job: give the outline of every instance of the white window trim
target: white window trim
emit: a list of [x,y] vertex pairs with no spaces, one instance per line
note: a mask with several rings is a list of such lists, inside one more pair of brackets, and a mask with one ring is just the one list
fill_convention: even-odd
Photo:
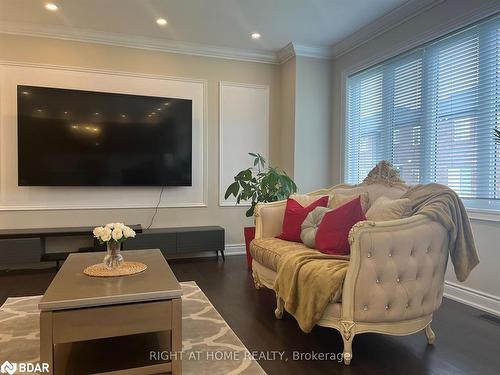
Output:
[[466,207],[466,210],[468,215],[470,219],[474,220],[489,221],[496,222],[500,222],[500,210],[488,209],[484,209],[470,208]]

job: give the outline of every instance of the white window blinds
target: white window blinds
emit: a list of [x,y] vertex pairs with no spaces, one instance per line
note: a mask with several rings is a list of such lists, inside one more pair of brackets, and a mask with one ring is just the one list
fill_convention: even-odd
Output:
[[348,78],[347,91],[346,146],[345,180],[350,183],[358,183],[377,162],[384,159],[392,162],[400,171],[402,178],[411,184],[433,182],[445,184],[457,191],[463,198],[495,200],[500,198],[500,146],[494,143],[494,129],[500,128],[500,17],[497,16],[385,62]]

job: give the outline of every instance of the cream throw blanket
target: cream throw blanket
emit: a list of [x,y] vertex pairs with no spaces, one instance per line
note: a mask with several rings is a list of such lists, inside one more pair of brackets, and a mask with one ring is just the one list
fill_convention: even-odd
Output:
[[336,291],[341,290],[346,274],[349,262],[347,257],[337,257],[308,250],[286,253],[281,256],[278,265],[278,271],[274,286],[274,290],[284,302],[286,311],[293,315],[304,332],[309,333],[316,323],[322,316],[327,305]]
[[435,221],[440,223],[449,231],[449,252],[457,279],[462,282],[466,280],[471,271],[479,262],[469,219],[464,206],[457,194],[451,189],[446,186],[434,183],[423,185],[417,185],[406,192],[401,198],[408,198],[411,200],[413,215],[418,214],[424,215]]
[[[335,293],[342,288],[349,262],[348,257],[337,257],[308,250],[286,253],[281,256],[277,266],[278,271],[274,286],[276,292],[285,303],[285,309],[295,317],[301,329],[305,332],[310,332],[316,323],[322,316],[326,307]],[[446,186],[436,184],[416,185],[407,192],[400,198],[410,198],[412,205],[412,214],[422,214],[442,224],[449,231],[449,251],[458,281],[464,281],[475,266],[480,262],[475,247],[474,240],[468,216],[462,202],[455,192]]]

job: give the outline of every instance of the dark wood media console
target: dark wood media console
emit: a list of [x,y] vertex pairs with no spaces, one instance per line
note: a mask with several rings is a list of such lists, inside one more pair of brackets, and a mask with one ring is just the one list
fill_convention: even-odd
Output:
[[[170,256],[175,255],[181,255],[186,253],[205,252],[215,252],[217,256],[221,253],[223,259],[225,259],[224,251],[225,245],[225,233],[224,228],[217,226],[200,226],[196,227],[157,228],[141,231],[141,233],[137,233],[135,238],[126,240],[122,246],[123,250],[131,250],[152,249],[159,248],[166,259]],[[94,247],[101,251],[105,251],[105,246],[100,244],[96,241]]]
[[[145,230],[139,225],[130,226],[137,232],[136,237],[123,242],[123,250],[135,250],[156,248],[160,249],[165,257],[197,252],[215,252],[218,258],[219,250],[224,260],[225,234],[224,228],[217,226],[209,226],[166,228],[157,228]],[[7,267],[13,265],[21,265],[25,263],[36,263],[42,261],[53,261],[58,263],[66,258],[70,252],[46,253],[46,239],[52,237],[72,237],[90,236],[94,227],[66,227],[68,228],[6,229],[0,230],[0,267]],[[106,247],[95,242],[93,247],[78,250],[84,252],[105,250]]]

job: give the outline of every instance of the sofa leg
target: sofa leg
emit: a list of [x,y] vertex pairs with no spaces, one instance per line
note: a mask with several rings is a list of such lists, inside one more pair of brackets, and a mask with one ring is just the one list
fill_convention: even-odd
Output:
[[259,290],[263,288],[263,286],[260,281],[258,275],[253,270],[252,274],[254,282],[255,289]]
[[352,341],[353,337],[352,336],[348,339],[343,335],[342,335],[344,347],[343,350],[343,357],[344,363],[345,365],[349,365],[351,361],[352,357]]
[[351,362],[352,356],[352,342],[355,334],[354,329],[355,323],[350,321],[341,321],[341,331],[340,331],[343,341],[344,348],[343,349],[343,356],[344,364],[348,366]]
[[431,345],[435,342],[436,336],[431,327],[431,323],[430,323],[426,326],[425,330],[425,333],[427,338],[428,344]]
[[278,319],[282,319],[283,315],[284,306],[284,302],[276,292],[276,296],[277,306],[275,310],[275,317]]

